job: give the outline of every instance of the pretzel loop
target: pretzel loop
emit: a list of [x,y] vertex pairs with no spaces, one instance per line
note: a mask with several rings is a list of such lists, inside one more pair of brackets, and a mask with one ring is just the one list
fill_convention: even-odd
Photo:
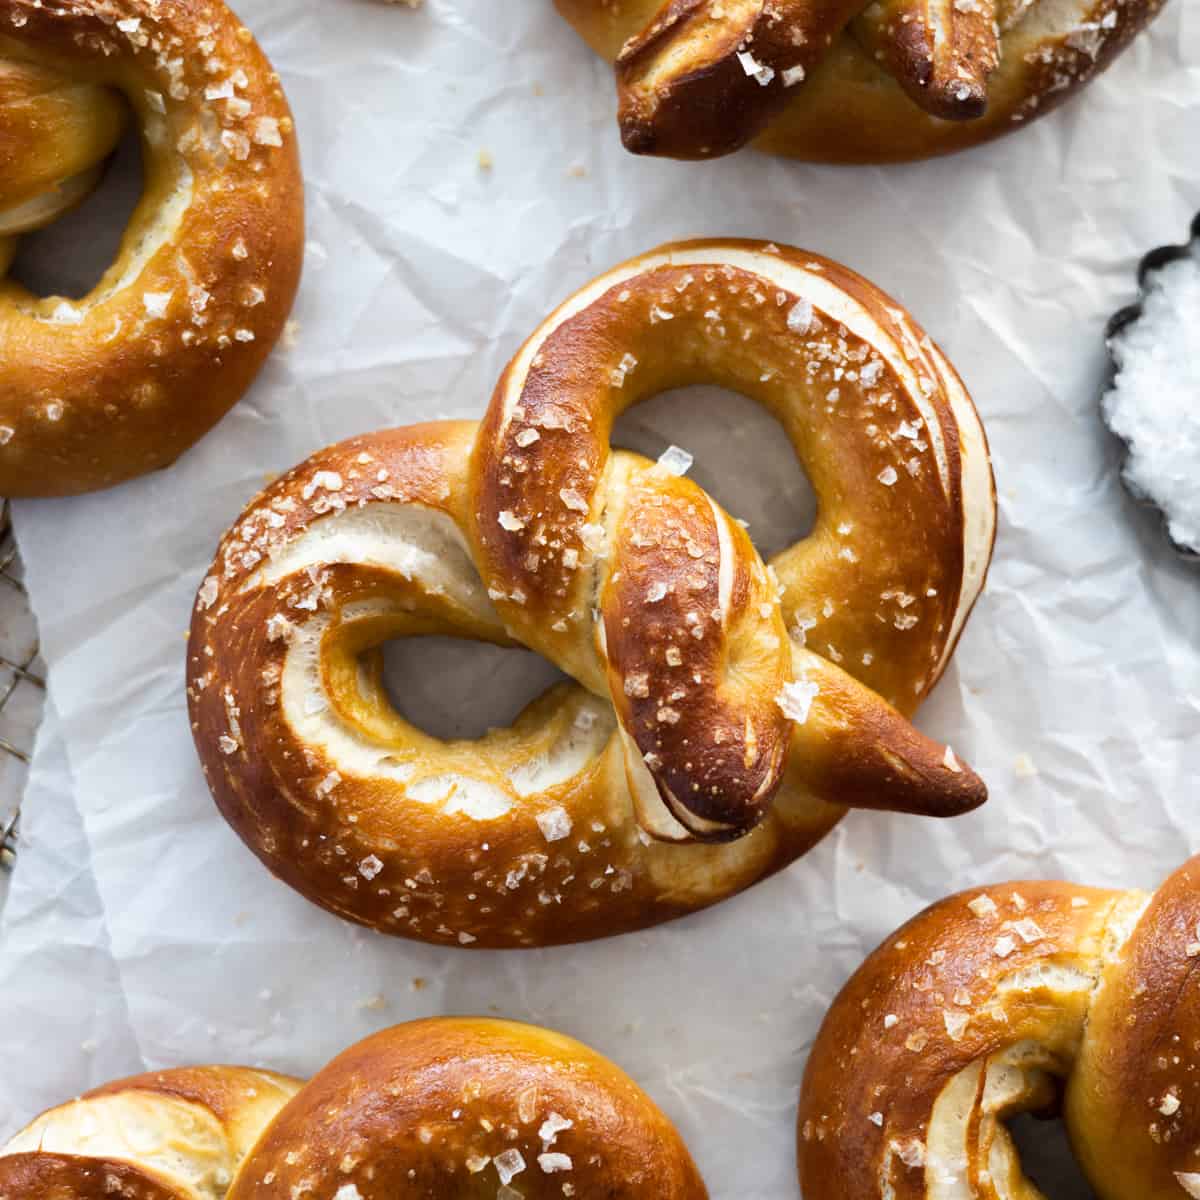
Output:
[[58,73],[26,63],[0,59],[0,216],[0,264],[6,269],[15,250],[14,236],[44,227],[83,199],[97,183],[101,166],[114,149],[125,123],[126,112],[118,97],[108,89],[74,82]]
[[926,1200],[1041,1195],[1025,1175],[1005,1121],[1023,1112],[1044,1112],[1064,1098],[1067,1129],[1088,1179],[1111,1200],[1175,1200],[1200,1193],[1197,1160],[1196,1072],[1200,1062],[1200,993],[1194,982],[1200,947],[1200,859],[1192,859],[1152,895],[1084,888],[1061,882],[1020,882],[967,892],[935,905],[892,936],[866,961],[831,1007],[807,1067],[799,1114],[799,1163],[803,1193],[814,1200]]
[[[703,242],[664,247],[594,281],[549,317],[504,371],[483,424],[443,423],[360,437],[321,452],[267,489],[228,535],[198,597],[189,652],[189,697],[198,750],[221,811],[273,871],[331,910],[392,932],[463,945],[541,945],[639,928],[723,898],[807,851],[849,805],[950,816],[983,802],[984,785],[946,749],[919,734],[906,719],[942,672],[984,578],[995,527],[987,444],[965,390],[937,351],[877,289],[829,261],[753,242]],[[822,510],[815,531],[766,568],[744,529],[683,474],[678,449],[654,463],[609,446],[611,427],[622,409],[663,388],[712,381],[754,397],[778,417],[817,489]],[[538,699],[510,726],[469,742],[439,742],[394,712],[382,686],[377,648],[389,638],[433,633],[529,646],[575,679]]]
[[280,333],[298,283],[303,243],[302,187],[292,119],[278,79],[249,32],[219,0],[200,5],[140,0],[0,0],[0,262],[6,269],[14,248],[5,239],[48,222],[87,195],[130,114],[141,135],[145,187],[113,262],[95,287],[84,297],[36,296],[13,280],[0,278],[0,493],[9,496],[69,494],[104,487],[168,464],[208,430],[246,390]]

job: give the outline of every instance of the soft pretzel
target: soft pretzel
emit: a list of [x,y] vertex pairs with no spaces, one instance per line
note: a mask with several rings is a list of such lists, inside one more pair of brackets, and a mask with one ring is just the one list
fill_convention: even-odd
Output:
[[727,154],[754,140],[769,152],[812,161],[879,162],[921,158],[960,149],[1004,134],[1051,110],[1102,71],[1159,12],[1166,0],[619,0],[554,0],[559,11],[601,55],[616,63],[621,137],[630,151],[696,160]]
[[644,1092],[613,1064],[571,1038],[533,1027],[492,1020],[446,1018],[414,1022],[382,1031],[348,1049],[308,1082],[239,1067],[198,1067],[139,1076],[108,1085],[38,1117],[0,1152],[0,1196],[5,1200],[353,1200],[560,1200],[564,1196],[633,1200],[707,1200],[707,1191],[678,1132]]
[[12,1138],[0,1153],[0,1196],[7,1200],[161,1200],[216,1200],[224,1196],[245,1158],[269,1124],[302,1086],[299,1080],[269,1072],[231,1066],[198,1066],[135,1076],[106,1085],[42,1114]]
[[974,890],[941,902],[902,928],[867,960],[833,1004],[813,1049],[802,1090],[799,1118],[799,1167],[805,1200],[1038,1200],[1041,1194],[1024,1175],[1005,1121],[1018,1113],[1051,1109],[1062,1095],[1067,1126],[1084,1171],[1103,1200],[1182,1200],[1200,1194],[1200,859],[1193,858],[1154,894],[1097,890],[1060,882],[1021,882]]
[[249,32],[219,0],[0,0],[0,272],[11,263],[14,236],[45,224],[88,194],[131,109],[141,131],[146,188],[115,260],[97,286],[81,300],[36,297],[14,281],[0,279],[0,495],[59,495],[101,488],[168,464],[211,428],[247,389],[281,332],[298,283],[303,243],[302,187],[292,119],[278,79]]
[[[995,528],[992,479],[982,427],[957,374],[902,310],[866,281],[828,260],[762,243],[723,241],[669,245],[598,278],[550,316],[504,371],[483,424],[437,423],[359,437],[322,451],[263,491],[225,538],[196,601],[189,650],[189,701],[197,748],[219,807],[246,843],[279,876],[325,908],[387,932],[453,945],[528,946],[588,939],[651,925],[727,897],[805,853],[850,806],[952,816],[984,801],[983,783],[948,750],[919,734],[906,719],[942,673],[985,577]],[[779,419],[816,488],[821,512],[814,532],[764,567],[745,531],[679,471],[677,449],[658,464],[609,448],[611,426],[622,409],[665,388],[711,381],[753,397]],[[440,742],[399,718],[380,685],[378,649],[386,639],[431,633],[530,646],[578,681],[549,691],[508,727],[471,742]]]

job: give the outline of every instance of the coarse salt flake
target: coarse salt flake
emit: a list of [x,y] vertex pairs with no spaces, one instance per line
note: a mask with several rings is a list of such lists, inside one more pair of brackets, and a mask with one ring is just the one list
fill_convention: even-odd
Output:
[[341,782],[342,776],[336,771],[331,771],[318,783],[315,789],[315,793],[318,798],[322,799],[332,793]]
[[201,610],[209,609],[217,598],[219,590],[219,582],[216,576],[210,576],[205,579],[198,592],[197,600],[198,606]]
[[526,1162],[521,1152],[513,1147],[494,1157],[493,1161],[502,1185],[508,1185],[514,1177],[526,1169]]
[[278,147],[283,145],[279,121],[274,118],[264,117],[256,120],[253,126],[253,141],[259,145],[271,147]]
[[692,466],[695,458],[689,452],[675,445],[670,445],[659,457],[657,461],[657,467],[674,476],[685,476]]
[[273,642],[286,638],[293,629],[292,623],[282,614],[276,614],[269,617],[266,624],[268,640]]
[[1036,922],[1028,917],[1013,923],[1013,929],[1026,944],[1032,944],[1044,940],[1046,936],[1044,932]]
[[624,678],[623,689],[626,696],[638,698],[647,698],[650,693],[648,672],[633,672]]
[[742,51],[737,54],[738,60],[745,74],[758,82],[760,86],[768,86],[775,77],[775,70],[768,65],[758,62],[750,51]]
[[801,297],[792,307],[787,314],[787,326],[793,333],[806,334],[811,331],[814,317],[814,311],[811,302]]
[[944,1010],[943,1015],[945,1025],[948,1035],[952,1041],[960,1040],[969,1022],[969,1016],[965,1013],[948,1010]]
[[599,523],[585,523],[579,527],[579,534],[586,550],[594,556],[599,556],[605,553],[605,530],[603,525]]
[[574,1122],[555,1111],[551,1111],[537,1133],[543,1144],[544,1149],[554,1145],[559,1133],[573,1128]]
[[303,499],[310,499],[319,489],[331,492],[340,492],[344,485],[344,481],[340,473],[328,470],[318,470],[302,491]]
[[628,374],[637,367],[638,360],[632,353],[626,353],[615,368],[610,372],[611,383],[618,388],[623,387]]
[[813,702],[820,692],[819,684],[802,675],[800,678],[785,684],[775,699],[776,704],[786,717],[800,725],[807,723]]
[[156,318],[163,318],[166,314],[173,292],[160,293],[148,292],[143,294],[143,302],[146,313],[150,316]]
[[996,903],[987,894],[977,896],[968,902],[968,907],[973,914],[980,918],[994,916],[998,910]]
[[250,153],[251,147],[250,139],[238,130],[222,130],[220,137],[221,144],[232,158],[238,161],[243,161],[247,159]]
[[893,1151],[903,1164],[914,1169],[925,1166],[926,1154],[924,1143],[916,1139],[910,1139],[905,1142],[892,1144]]
[[538,1163],[542,1171],[547,1174],[551,1174],[559,1172],[572,1170],[573,1162],[570,1156],[562,1153],[550,1152],[538,1155]]
[[535,819],[546,841],[551,843],[568,837],[572,828],[572,822],[569,815],[563,807],[557,806],[537,814]]

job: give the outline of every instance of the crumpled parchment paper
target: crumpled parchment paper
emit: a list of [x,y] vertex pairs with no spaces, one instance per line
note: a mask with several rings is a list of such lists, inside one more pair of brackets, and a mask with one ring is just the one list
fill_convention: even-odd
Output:
[[[1135,262],[1148,247],[1181,238],[1200,201],[1200,7],[1174,0],[1150,33],[1079,100],[1013,138],[942,162],[874,169],[819,168],[744,154],[706,166],[632,159],[618,147],[610,69],[594,60],[545,1],[430,0],[418,11],[359,0],[242,0],[240,9],[285,78],[303,145],[311,236],[293,346],[280,346],[256,387],[218,429],[171,470],[91,498],[18,504],[17,527],[50,674],[51,708],[29,788],[24,848],[3,926],[0,1133],[45,1105],[119,1073],[192,1061],[242,1061],[307,1073],[366,1032],[412,1016],[493,1012],[577,1034],[627,1068],[680,1125],[717,1200],[795,1200],[794,1103],[807,1048],[835,991],[883,935],[927,903],[965,885],[1036,875],[1150,887],[1200,844],[1200,583],[1117,486],[1117,453],[1098,420],[1105,317],[1132,297]],[[184,638],[192,599],[220,535],[264,480],[332,440],[392,424],[481,413],[502,365],[552,306],[603,269],[668,239],[711,234],[756,235],[841,258],[902,300],[947,351],[972,390],[992,440],[1002,520],[990,584],[921,723],[984,773],[993,795],[985,810],[950,824],[855,813],[807,859],[741,898],[647,934],[543,953],[472,953],[430,948],[365,933],[317,910],[265,873],[214,811],[192,749],[183,698]],[[675,441],[697,454],[696,474],[770,552],[805,530],[812,498],[770,421],[746,402],[710,392],[655,400],[622,423],[622,441],[653,454]],[[539,673],[519,656],[407,645],[393,656],[414,706],[434,728],[479,727],[515,714]]]

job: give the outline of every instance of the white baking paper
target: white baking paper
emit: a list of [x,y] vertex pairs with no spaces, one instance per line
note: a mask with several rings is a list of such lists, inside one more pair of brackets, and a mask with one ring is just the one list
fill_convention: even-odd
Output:
[[[612,79],[543,0],[430,0],[418,11],[361,0],[242,0],[242,14],[273,56],[294,104],[308,183],[310,242],[294,347],[279,348],[251,395],[174,469],[91,498],[17,505],[18,532],[41,629],[55,715],[41,741],[24,851],[5,931],[3,1033],[19,1067],[0,1071],[0,1127],[114,1073],[205,1060],[244,1061],[309,1073],[362,1034],[402,1019],[434,1013],[498,1013],[575,1033],[628,1069],[679,1124],[717,1200],[795,1200],[794,1103],[807,1049],[830,999],[870,948],[922,905],[966,885],[1037,875],[1150,887],[1199,844],[1197,743],[1200,739],[1200,573],[1185,567],[1117,485],[1117,451],[1098,420],[1105,318],[1133,296],[1135,263],[1147,248],[1182,237],[1200,201],[1200,7],[1173,0],[1153,31],[1081,99],[1009,140],[937,163],[858,169],[807,167],[746,153],[706,166],[632,159],[618,146]],[[474,953],[430,948],[365,933],[319,911],[272,879],[219,819],[196,764],[184,708],[184,638],[192,600],[218,538],[263,481],[328,442],[387,424],[482,413],[502,365],[553,305],[603,269],[670,238],[739,234],[801,245],[847,262],[902,300],[948,352],[972,390],[992,439],[1002,513],[992,578],[950,670],[920,720],[988,778],[990,805],[951,824],[867,813],[853,815],[810,857],[741,898],[665,928],[589,946],[533,953]],[[697,453],[696,473],[771,551],[804,530],[812,498],[770,422],[745,403],[708,392],[660,399],[623,422],[624,441],[655,453],[671,441]],[[510,717],[531,693],[525,666],[503,654],[444,647],[421,672],[411,646],[394,655],[414,707],[438,728],[461,728],[481,693],[491,719]]]

